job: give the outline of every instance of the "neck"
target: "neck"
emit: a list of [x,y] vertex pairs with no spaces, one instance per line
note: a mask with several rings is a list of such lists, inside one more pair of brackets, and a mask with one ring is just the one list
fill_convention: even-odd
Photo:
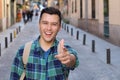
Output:
[[54,40],[49,42],[45,41],[44,40],[40,38],[39,42],[41,46],[41,48],[45,51],[47,51],[52,45],[54,41]]

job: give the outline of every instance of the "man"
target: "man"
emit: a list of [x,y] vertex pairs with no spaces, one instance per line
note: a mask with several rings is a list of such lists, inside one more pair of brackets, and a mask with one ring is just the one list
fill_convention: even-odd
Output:
[[[42,10],[40,15],[39,24],[40,36],[32,43],[30,52],[28,60],[26,67],[26,75],[25,80],[67,80],[69,73],[69,71],[74,69],[74,68],[78,66],[79,63],[76,51],[69,46],[68,45],[64,45],[64,39],[63,39],[60,41],[59,42],[56,38],[56,36],[59,31],[61,27],[61,14],[59,10],[52,7],[49,7]],[[10,80],[19,80],[23,72],[24,68],[23,61],[22,63],[22,59],[24,47],[23,45],[18,51],[13,63],[10,78]]]

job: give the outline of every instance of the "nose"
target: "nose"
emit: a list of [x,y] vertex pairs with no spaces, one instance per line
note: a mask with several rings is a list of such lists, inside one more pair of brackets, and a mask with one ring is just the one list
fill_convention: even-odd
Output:
[[50,23],[47,27],[47,30],[51,30],[52,29],[52,25]]

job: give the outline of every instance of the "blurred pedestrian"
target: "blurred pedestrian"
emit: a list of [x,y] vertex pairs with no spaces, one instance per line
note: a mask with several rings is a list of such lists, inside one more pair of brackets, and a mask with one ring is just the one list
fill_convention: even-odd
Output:
[[18,9],[17,16],[17,21],[20,22],[22,17],[21,11],[19,10]]
[[38,16],[38,14],[39,10],[37,8],[36,11],[35,15]]
[[27,17],[27,23],[30,19],[30,10],[28,10],[26,11]]
[[23,10],[22,14],[23,20],[25,24],[25,12]]
[[[64,44],[64,39],[63,39],[59,41],[57,40],[56,36],[59,31],[61,27],[61,14],[59,10],[55,8],[51,7],[49,7],[42,10],[40,15],[39,24],[40,35],[36,40],[32,42],[31,49],[29,54],[28,61],[26,65],[23,64],[23,59],[22,59],[24,48],[24,46],[20,47],[20,48],[17,52],[16,57],[15,57],[13,62],[11,71],[10,80],[19,80],[25,68],[25,75],[26,73],[25,80],[68,80],[69,71],[72,70],[73,70],[79,65],[78,56],[77,58],[77,53],[73,48],[68,45]],[[27,67],[24,67],[25,66]]]
[[24,4],[22,7],[22,15],[24,23],[26,23],[26,6]]
[[33,15],[33,8],[30,12],[30,21],[32,21]]

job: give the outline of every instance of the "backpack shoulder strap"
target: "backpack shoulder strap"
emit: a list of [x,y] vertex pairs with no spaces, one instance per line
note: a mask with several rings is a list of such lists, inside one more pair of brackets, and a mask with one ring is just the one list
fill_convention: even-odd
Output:
[[25,45],[22,58],[24,66],[24,70],[20,78],[20,80],[24,80],[25,74],[26,65],[28,61],[29,53],[30,55],[30,50],[32,43],[32,41],[28,42],[25,44]]
[[28,42],[25,44],[25,45],[22,58],[23,60],[23,64],[26,65],[28,60],[29,55],[31,46],[32,45],[32,41]]

